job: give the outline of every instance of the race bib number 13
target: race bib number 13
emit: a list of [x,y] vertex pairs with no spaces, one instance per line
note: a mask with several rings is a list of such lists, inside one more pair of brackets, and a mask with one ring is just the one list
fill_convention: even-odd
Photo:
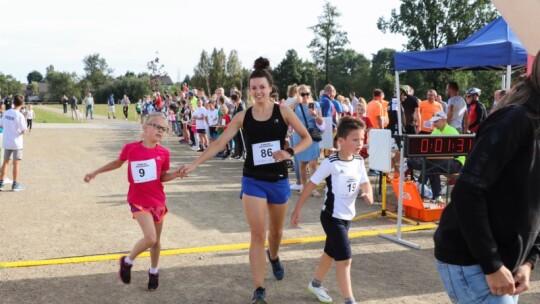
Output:
[[274,152],[280,150],[280,144],[279,139],[275,141],[258,143],[252,145],[253,156],[254,166],[273,163],[276,162],[272,156]]
[[155,159],[151,159],[147,160],[139,161],[134,161],[130,163],[132,176],[134,183],[142,183],[152,181],[157,179],[157,170],[156,163]]

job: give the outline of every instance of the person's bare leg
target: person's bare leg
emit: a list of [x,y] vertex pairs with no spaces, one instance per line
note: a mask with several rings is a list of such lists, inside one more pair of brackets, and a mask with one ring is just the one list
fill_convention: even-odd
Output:
[[242,196],[242,201],[244,212],[249,225],[251,238],[250,242],[249,255],[250,268],[251,268],[255,288],[264,287],[264,281],[266,266],[265,248],[266,232],[266,223],[267,203],[266,199],[256,197],[247,195],[244,193]]
[[134,246],[131,251],[129,255],[130,260],[134,260],[139,254],[145,251],[156,244],[157,239],[156,230],[152,216],[152,215],[146,212],[141,212],[133,214],[139,225],[143,233],[143,238],[138,241]]
[[154,223],[156,235],[156,242],[154,246],[150,247],[151,265],[152,268],[157,268],[158,266],[159,259],[160,255],[161,244],[160,243],[160,238],[163,226],[163,221],[159,223]]
[[353,297],[351,283],[350,271],[352,262],[352,259],[349,259],[341,261],[336,261],[336,274],[339,288],[344,299]]
[[300,179],[301,183],[304,187],[307,185],[307,162],[299,162]]
[[331,266],[334,261],[334,259],[329,256],[325,253],[323,251],[323,253],[320,258],[319,261],[314,278],[320,282],[323,282]]
[[0,180],[3,180],[6,176],[8,168],[10,161],[9,159],[4,159],[4,161],[1,168],[0,175]]
[[20,160],[15,160],[14,158],[13,163],[13,181],[19,181],[18,177],[19,177]]
[[279,249],[283,234],[283,228],[287,211],[288,203],[282,204],[268,204],[269,220],[269,228],[268,239],[270,255],[271,259],[275,260],[278,256]]

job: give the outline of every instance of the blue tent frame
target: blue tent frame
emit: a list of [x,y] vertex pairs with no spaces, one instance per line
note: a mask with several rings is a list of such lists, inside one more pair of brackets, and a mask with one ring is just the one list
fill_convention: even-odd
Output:
[[527,52],[517,37],[502,17],[500,17],[459,43],[431,50],[408,52],[396,52],[394,56],[394,61],[395,71],[445,69],[498,69],[503,70],[509,66],[519,68],[527,64]]
[[[527,52],[521,43],[502,17],[497,19],[459,43],[431,50],[408,52],[395,52],[394,56],[396,96],[400,97],[399,82],[399,72],[411,70],[428,70],[491,69],[506,70],[506,88],[510,88],[510,75],[512,67],[518,68],[527,65]],[[403,208],[403,194],[404,166],[401,164],[398,200],[397,236],[381,235],[381,236],[392,241],[414,248],[419,249],[420,245],[401,239],[401,232]],[[398,107],[398,131],[401,139],[402,133],[401,107]],[[400,164],[404,163],[404,144],[401,144]]]

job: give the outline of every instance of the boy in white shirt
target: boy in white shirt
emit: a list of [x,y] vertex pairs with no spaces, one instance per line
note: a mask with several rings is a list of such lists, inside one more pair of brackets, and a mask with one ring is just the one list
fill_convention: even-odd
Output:
[[316,296],[320,302],[331,303],[332,299],[327,293],[322,282],[335,259],[336,263],[336,273],[338,284],[346,304],[356,303],[352,292],[350,273],[352,258],[351,248],[348,233],[351,222],[355,215],[355,200],[361,189],[361,196],[368,205],[373,203],[372,189],[366,172],[363,158],[359,154],[363,145],[365,133],[365,125],[362,120],[350,117],[342,117],[339,122],[336,135],[340,149],[337,153],[330,156],[323,161],[301,193],[291,217],[291,226],[296,227],[300,220],[301,209],[311,194],[322,181],[326,180],[325,199],[320,218],[324,230],[327,236],[324,251],[320,259],[315,276],[308,286],[308,291]]
[[4,191],[4,181],[11,158],[13,158],[13,178],[12,191],[20,191],[24,189],[18,181],[19,173],[19,163],[23,156],[23,135],[27,133],[27,122],[20,110],[24,105],[24,97],[20,95],[16,95],[13,102],[14,107],[6,111],[0,121],[0,125],[3,129],[3,140],[2,144],[4,149],[4,158],[0,172],[0,191]]
[[218,123],[218,116],[219,110],[215,108],[215,106],[214,102],[210,101],[209,103],[208,101],[208,108],[207,113],[209,125],[209,139],[210,143],[211,143],[217,139],[218,135],[217,127]]
[[197,108],[193,114],[193,119],[195,119],[196,127],[196,131],[198,135],[199,139],[200,145],[198,152],[204,151],[208,146],[208,138],[206,132],[206,128],[208,121],[207,113],[206,109],[202,105],[202,100],[198,98],[197,103]]

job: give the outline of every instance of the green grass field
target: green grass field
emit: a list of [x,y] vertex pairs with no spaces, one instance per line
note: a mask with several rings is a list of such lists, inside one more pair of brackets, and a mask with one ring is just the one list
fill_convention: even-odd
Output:
[[36,106],[33,109],[36,115],[35,120],[34,118],[33,122],[38,123],[80,123],[83,121],[79,120],[73,120],[72,121],[70,112],[69,111],[67,115],[56,113],[42,109]]
[[[103,104],[97,104],[94,108],[94,114],[97,115],[103,116],[107,117],[107,105]],[[122,108],[119,104],[115,106],[115,111],[116,119],[125,119],[124,114],[123,116]],[[127,118],[131,121],[136,121],[136,117],[137,115],[135,109],[135,105],[130,105],[129,117]],[[48,103],[47,107],[53,107],[58,109],[62,109],[62,105],[58,104],[50,105]],[[85,114],[85,110],[82,105],[79,105],[79,108],[84,117]],[[70,115],[71,111],[69,105],[68,108],[68,115]]]

